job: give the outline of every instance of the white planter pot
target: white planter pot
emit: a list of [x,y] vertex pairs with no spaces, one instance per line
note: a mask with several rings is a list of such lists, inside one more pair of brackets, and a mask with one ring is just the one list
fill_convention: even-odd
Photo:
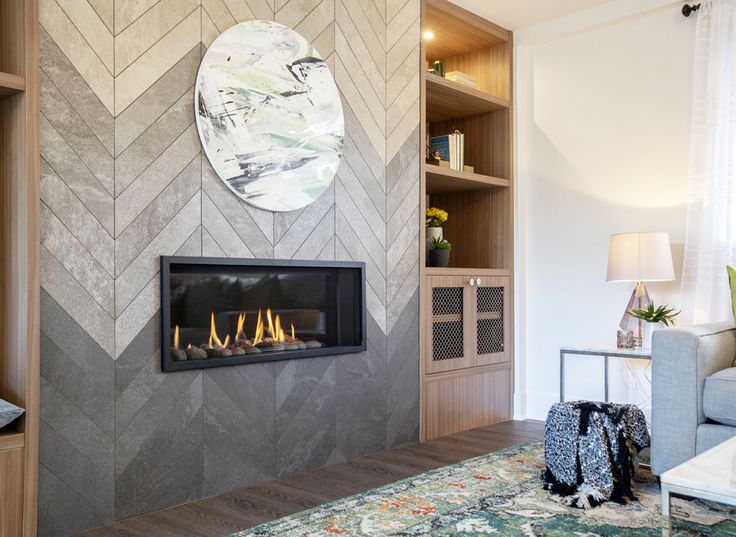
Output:
[[431,248],[433,239],[443,239],[442,231],[442,227],[426,227],[426,252],[427,266],[428,264],[429,255],[429,251]]
[[651,349],[652,345],[652,335],[654,331],[664,328],[664,323],[643,322],[642,348]]

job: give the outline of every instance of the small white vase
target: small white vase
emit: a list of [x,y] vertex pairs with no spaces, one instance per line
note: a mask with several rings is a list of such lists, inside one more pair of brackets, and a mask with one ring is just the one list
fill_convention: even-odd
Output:
[[642,348],[647,349],[652,349],[652,335],[654,331],[664,328],[664,323],[644,322],[643,325]]
[[429,252],[431,248],[433,239],[441,240],[443,238],[442,229],[441,227],[426,227],[426,252],[427,266],[430,266],[428,261],[429,257]]

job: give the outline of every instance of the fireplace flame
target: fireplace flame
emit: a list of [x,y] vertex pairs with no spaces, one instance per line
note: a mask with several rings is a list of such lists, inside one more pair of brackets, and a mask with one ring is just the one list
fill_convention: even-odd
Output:
[[292,340],[294,340],[296,339],[295,332],[295,328],[293,323],[291,323],[291,336]]
[[222,342],[219,338],[216,332],[216,327],[215,323],[214,312],[211,312],[211,327],[209,339],[208,343],[210,348],[223,348],[224,346]]
[[173,345],[174,349],[178,350],[180,345],[180,342],[179,327],[177,324],[175,327]]
[[236,335],[234,341],[236,343],[238,343],[246,339],[247,339],[244,333],[245,314],[241,313],[238,317]]
[[263,341],[263,329],[262,314],[261,309],[259,309],[256,330],[253,342],[254,345]]

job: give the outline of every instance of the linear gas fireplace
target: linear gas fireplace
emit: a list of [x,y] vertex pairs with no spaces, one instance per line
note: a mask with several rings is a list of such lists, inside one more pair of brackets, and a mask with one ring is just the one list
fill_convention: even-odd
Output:
[[161,256],[161,303],[162,371],[173,371],[365,351],[365,267],[363,263],[277,260],[177,257]]

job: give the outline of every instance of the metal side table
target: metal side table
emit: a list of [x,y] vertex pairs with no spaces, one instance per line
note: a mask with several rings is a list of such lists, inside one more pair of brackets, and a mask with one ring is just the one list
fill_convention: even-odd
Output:
[[560,402],[564,402],[565,388],[565,359],[566,355],[576,355],[604,357],[604,380],[605,402],[609,402],[609,357],[621,358],[638,359],[651,361],[651,349],[620,349],[612,345],[608,346],[604,345],[595,347],[562,347],[560,350]]

